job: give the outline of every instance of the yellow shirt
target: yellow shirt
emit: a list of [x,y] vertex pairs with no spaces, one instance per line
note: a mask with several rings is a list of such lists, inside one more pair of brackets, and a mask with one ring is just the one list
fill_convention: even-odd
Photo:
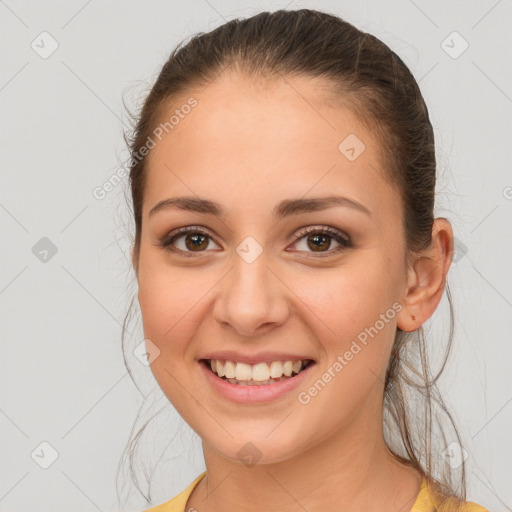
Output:
[[[170,500],[164,503],[144,511],[145,512],[189,512],[185,508],[187,501],[193,490],[202,478],[207,474],[205,470],[185,489],[180,493]],[[434,501],[433,497],[426,486],[426,479],[423,477],[417,498],[409,512],[430,512],[434,511],[433,505]],[[465,502],[464,512],[489,512],[487,509],[473,502]],[[455,502],[454,497],[444,501],[439,508],[439,512],[451,512],[455,510],[454,506]]]

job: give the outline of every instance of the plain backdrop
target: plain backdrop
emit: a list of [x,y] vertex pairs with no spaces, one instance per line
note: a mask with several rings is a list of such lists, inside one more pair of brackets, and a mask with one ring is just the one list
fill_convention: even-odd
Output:
[[[130,213],[125,200],[127,177],[100,200],[93,193],[119,171],[127,156],[122,133],[129,125],[123,102],[134,109],[140,103],[172,49],[184,38],[213,28],[235,17],[246,17],[263,10],[315,8],[340,15],[363,30],[378,36],[403,58],[420,84],[435,129],[439,175],[437,215],[449,218],[454,228],[459,250],[449,276],[455,308],[454,350],[439,386],[461,432],[467,453],[468,498],[496,511],[512,510],[512,343],[512,257],[512,4],[511,0],[453,1],[262,1],[208,0],[136,2],[132,0],[47,2],[4,0],[0,2],[0,172],[1,274],[0,279],[1,391],[0,512],[117,511],[116,468],[142,399],[154,384],[133,354],[129,355],[133,367],[142,374],[140,390],[133,384],[124,365],[121,349],[121,328],[133,287],[134,276],[129,265]],[[152,488],[153,505],[162,502],[183,490],[204,468],[199,438],[170,407],[154,432],[154,460],[167,448]],[[447,302],[445,296],[431,321],[433,331],[446,338]],[[142,510],[148,504],[136,493],[124,510]],[[130,329],[133,348],[144,339],[136,322]]]

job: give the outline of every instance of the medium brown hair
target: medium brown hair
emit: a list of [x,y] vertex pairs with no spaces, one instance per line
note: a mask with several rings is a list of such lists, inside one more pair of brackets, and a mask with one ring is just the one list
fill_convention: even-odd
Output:
[[[140,151],[163,116],[179,98],[206,85],[227,70],[239,72],[256,79],[268,79],[297,76],[321,79],[330,98],[351,109],[380,142],[386,178],[396,188],[402,201],[407,257],[431,246],[436,180],[436,163],[434,135],[428,112],[417,82],[401,58],[379,39],[358,29],[338,16],[310,9],[263,12],[246,19],[234,19],[207,33],[196,34],[185,44],[181,43],[173,50],[145,100],[139,115],[134,117],[133,133],[125,138],[130,151],[130,183],[135,225],[134,264],[136,268],[142,229],[142,208],[147,170],[147,157],[140,157]],[[383,406],[386,444],[398,460],[413,467],[425,476],[439,502],[440,510],[447,497],[463,502],[466,498],[465,466],[462,460],[459,481],[454,480],[454,472],[442,456],[453,437],[448,439],[442,423],[433,412],[433,405],[451,422],[459,446],[461,441],[455,425],[436,387],[436,383],[444,368],[450,352],[453,336],[453,306],[448,282],[446,288],[450,311],[450,329],[447,347],[439,372],[433,377],[430,372],[423,326],[411,333],[397,330],[385,380]],[[133,451],[148,421],[129,442],[131,475],[133,479]],[[433,454],[441,461],[438,476],[434,476]],[[432,436],[436,426],[440,429],[433,449]],[[126,321],[123,327],[123,346]]]

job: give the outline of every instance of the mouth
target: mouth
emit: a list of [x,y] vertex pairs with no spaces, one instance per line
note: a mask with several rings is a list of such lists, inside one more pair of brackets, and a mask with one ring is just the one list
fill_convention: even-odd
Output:
[[266,363],[260,363],[253,365],[224,360],[200,359],[199,363],[206,367],[208,371],[217,377],[227,382],[236,386],[266,386],[287,380],[292,380],[298,375],[315,364],[314,360],[308,359],[293,361],[274,361],[270,364]]

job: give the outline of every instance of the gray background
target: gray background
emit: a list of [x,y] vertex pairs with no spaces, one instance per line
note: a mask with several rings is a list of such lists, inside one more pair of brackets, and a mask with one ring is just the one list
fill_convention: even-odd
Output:
[[[448,279],[454,295],[456,328],[453,353],[440,387],[460,429],[468,456],[468,498],[496,511],[512,510],[512,341],[509,328],[512,317],[512,193],[511,152],[512,130],[511,1],[366,1],[271,2],[195,0],[189,2],[75,1],[44,2],[0,0],[0,80],[1,158],[0,219],[2,234],[0,291],[1,367],[1,444],[0,511],[116,511],[116,468],[142,398],[155,387],[148,370],[132,354],[130,363],[140,376],[140,392],[133,384],[124,366],[121,350],[121,326],[135,284],[129,260],[131,221],[124,197],[127,178],[100,201],[92,191],[114,175],[128,156],[121,134],[128,122],[122,101],[135,108],[176,43],[196,32],[209,30],[234,17],[245,17],[266,9],[311,7],[336,13],[362,29],[378,36],[404,59],[419,82],[435,128],[440,179],[437,215],[450,218],[458,241],[458,251]],[[154,449],[147,459],[156,460],[167,448],[152,488],[153,504],[167,500],[183,489],[204,469],[198,437],[169,406],[151,435]],[[445,296],[431,323],[432,343],[447,337],[447,302]],[[132,348],[143,340],[139,322],[130,326]],[[142,510],[147,504],[135,496],[123,510]],[[40,443],[47,442],[59,455],[46,470],[40,465],[50,461],[52,448]]]

